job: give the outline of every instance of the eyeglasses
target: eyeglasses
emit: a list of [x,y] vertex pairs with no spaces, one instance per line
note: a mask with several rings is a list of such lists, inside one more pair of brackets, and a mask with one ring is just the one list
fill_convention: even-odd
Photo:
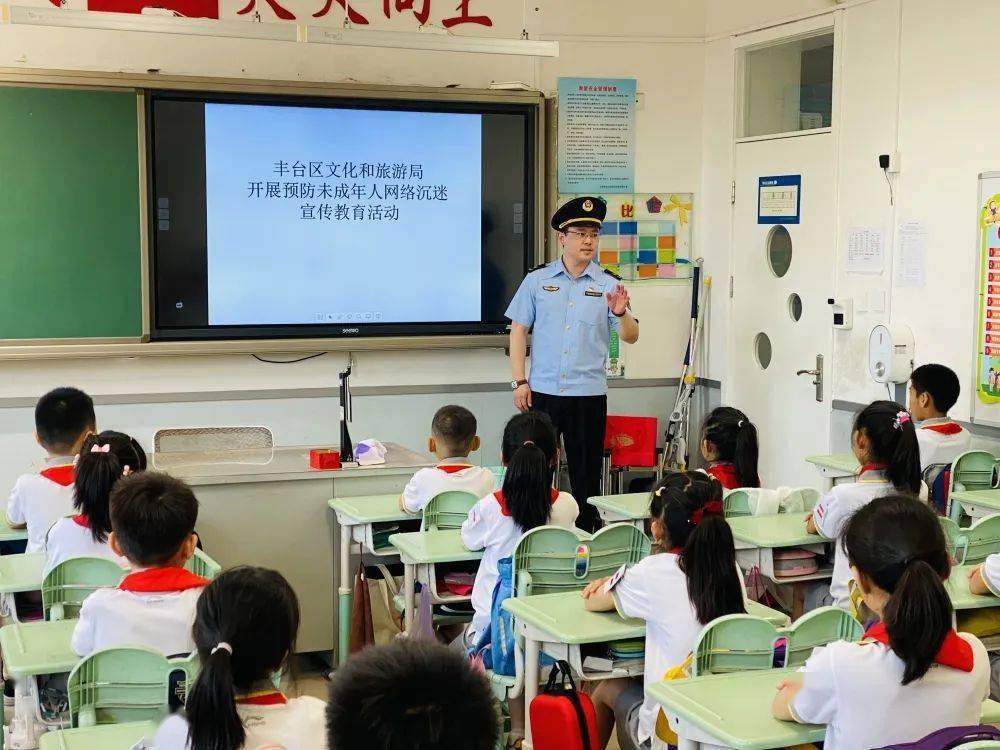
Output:
[[599,240],[600,232],[587,232],[572,230],[567,230],[566,234],[571,234],[576,236],[580,238],[581,240],[588,239],[595,241]]

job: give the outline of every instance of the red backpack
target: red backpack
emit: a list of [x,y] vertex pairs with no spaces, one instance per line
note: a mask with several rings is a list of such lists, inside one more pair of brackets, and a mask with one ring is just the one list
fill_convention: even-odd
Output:
[[599,745],[595,710],[589,695],[577,691],[568,662],[560,660],[553,665],[546,687],[529,705],[534,750],[599,750]]

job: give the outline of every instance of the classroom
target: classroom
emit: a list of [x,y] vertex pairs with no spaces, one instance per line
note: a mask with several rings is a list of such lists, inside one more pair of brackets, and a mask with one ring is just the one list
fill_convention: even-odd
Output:
[[1000,332],[1000,157],[985,66],[995,2],[910,0],[240,0],[0,0],[0,485],[9,495],[0,523],[0,750],[314,750],[638,750],[646,748],[1000,748]]

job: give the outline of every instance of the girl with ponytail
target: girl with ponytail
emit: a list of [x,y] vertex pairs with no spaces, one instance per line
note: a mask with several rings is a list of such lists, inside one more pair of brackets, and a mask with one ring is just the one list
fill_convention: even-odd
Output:
[[553,478],[558,459],[556,434],[550,418],[542,412],[529,412],[513,416],[506,425],[502,441],[501,458],[506,471],[502,489],[481,499],[471,510],[461,529],[462,542],[470,550],[485,550],[475,580],[471,598],[475,614],[466,636],[466,643],[474,644],[479,634],[490,627],[492,595],[498,578],[498,561],[511,555],[520,537],[527,531],[539,526],[554,525],[572,528],[579,512],[578,506],[572,495],[553,488]]
[[313,697],[287,698],[275,687],[275,678],[293,653],[299,624],[299,607],[296,595],[284,577],[276,571],[253,567],[238,567],[224,572],[205,588],[198,601],[193,635],[201,663],[201,670],[188,692],[185,711],[168,718],[159,728],[154,745],[157,750],[248,750],[265,746],[279,746],[287,750],[314,750],[326,748],[325,703]]
[[651,738],[656,723],[657,703],[644,689],[660,681],[669,669],[682,663],[692,650],[703,625],[721,616],[745,612],[744,593],[735,558],[734,538],[722,514],[722,485],[702,472],[679,472],[665,476],[651,494],[649,527],[657,552],[613,578],[594,581],[583,590],[586,609],[593,611],[617,611],[624,617],[639,617],[647,622],[644,678],[601,681],[594,694],[601,748],[605,747],[617,722],[620,748],[637,748]]
[[[861,466],[856,482],[837,485],[821,498],[806,521],[806,530],[832,540],[840,540],[848,517],[875,498],[897,493],[917,495],[927,492],[921,480],[919,447],[912,418],[902,405],[889,401],[875,401],[860,412],[856,418],[852,433],[853,452]],[[810,597],[812,605],[829,604],[850,610],[848,583],[850,574],[847,558],[839,542],[835,547],[834,567],[828,596],[819,588],[820,597]]]
[[915,742],[936,730],[953,726],[979,724],[982,701],[989,696],[989,660],[983,644],[973,636],[952,630],[952,606],[944,584],[951,570],[944,535],[935,512],[910,495],[892,494],[871,501],[850,516],[843,531],[843,544],[852,573],[864,602],[881,620],[867,631],[861,643],[837,642],[814,650],[802,673],[781,683],[772,710],[778,719],[828,725],[824,746],[826,750],[850,750]]
[[726,490],[748,487],[761,487],[758,472],[758,457],[759,451],[756,427],[741,410],[730,407],[718,407],[709,414],[702,426],[701,453],[708,465],[706,471],[720,481]]
[[84,441],[74,470],[74,507],[76,515],[58,520],[48,531],[45,544],[46,559],[44,574],[48,573],[59,563],[71,557],[92,556],[108,558],[125,568],[131,567],[126,559],[114,553],[108,544],[108,535],[111,531],[109,500],[112,489],[123,476],[146,470],[147,460],[145,452],[135,439],[123,433],[108,430],[96,435],[91,433]]

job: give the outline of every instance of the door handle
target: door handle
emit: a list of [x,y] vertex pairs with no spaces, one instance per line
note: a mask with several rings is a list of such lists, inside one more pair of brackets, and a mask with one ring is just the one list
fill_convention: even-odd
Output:
[[817,402],[823,402],[823,372],[824,366],[822,354],[817,354],[816,359],[816,364],[815,369],[809,369],[797,370],[796,376],[809,375],[814,377],[812,383],[815,387],[816,393],[815,397]]

